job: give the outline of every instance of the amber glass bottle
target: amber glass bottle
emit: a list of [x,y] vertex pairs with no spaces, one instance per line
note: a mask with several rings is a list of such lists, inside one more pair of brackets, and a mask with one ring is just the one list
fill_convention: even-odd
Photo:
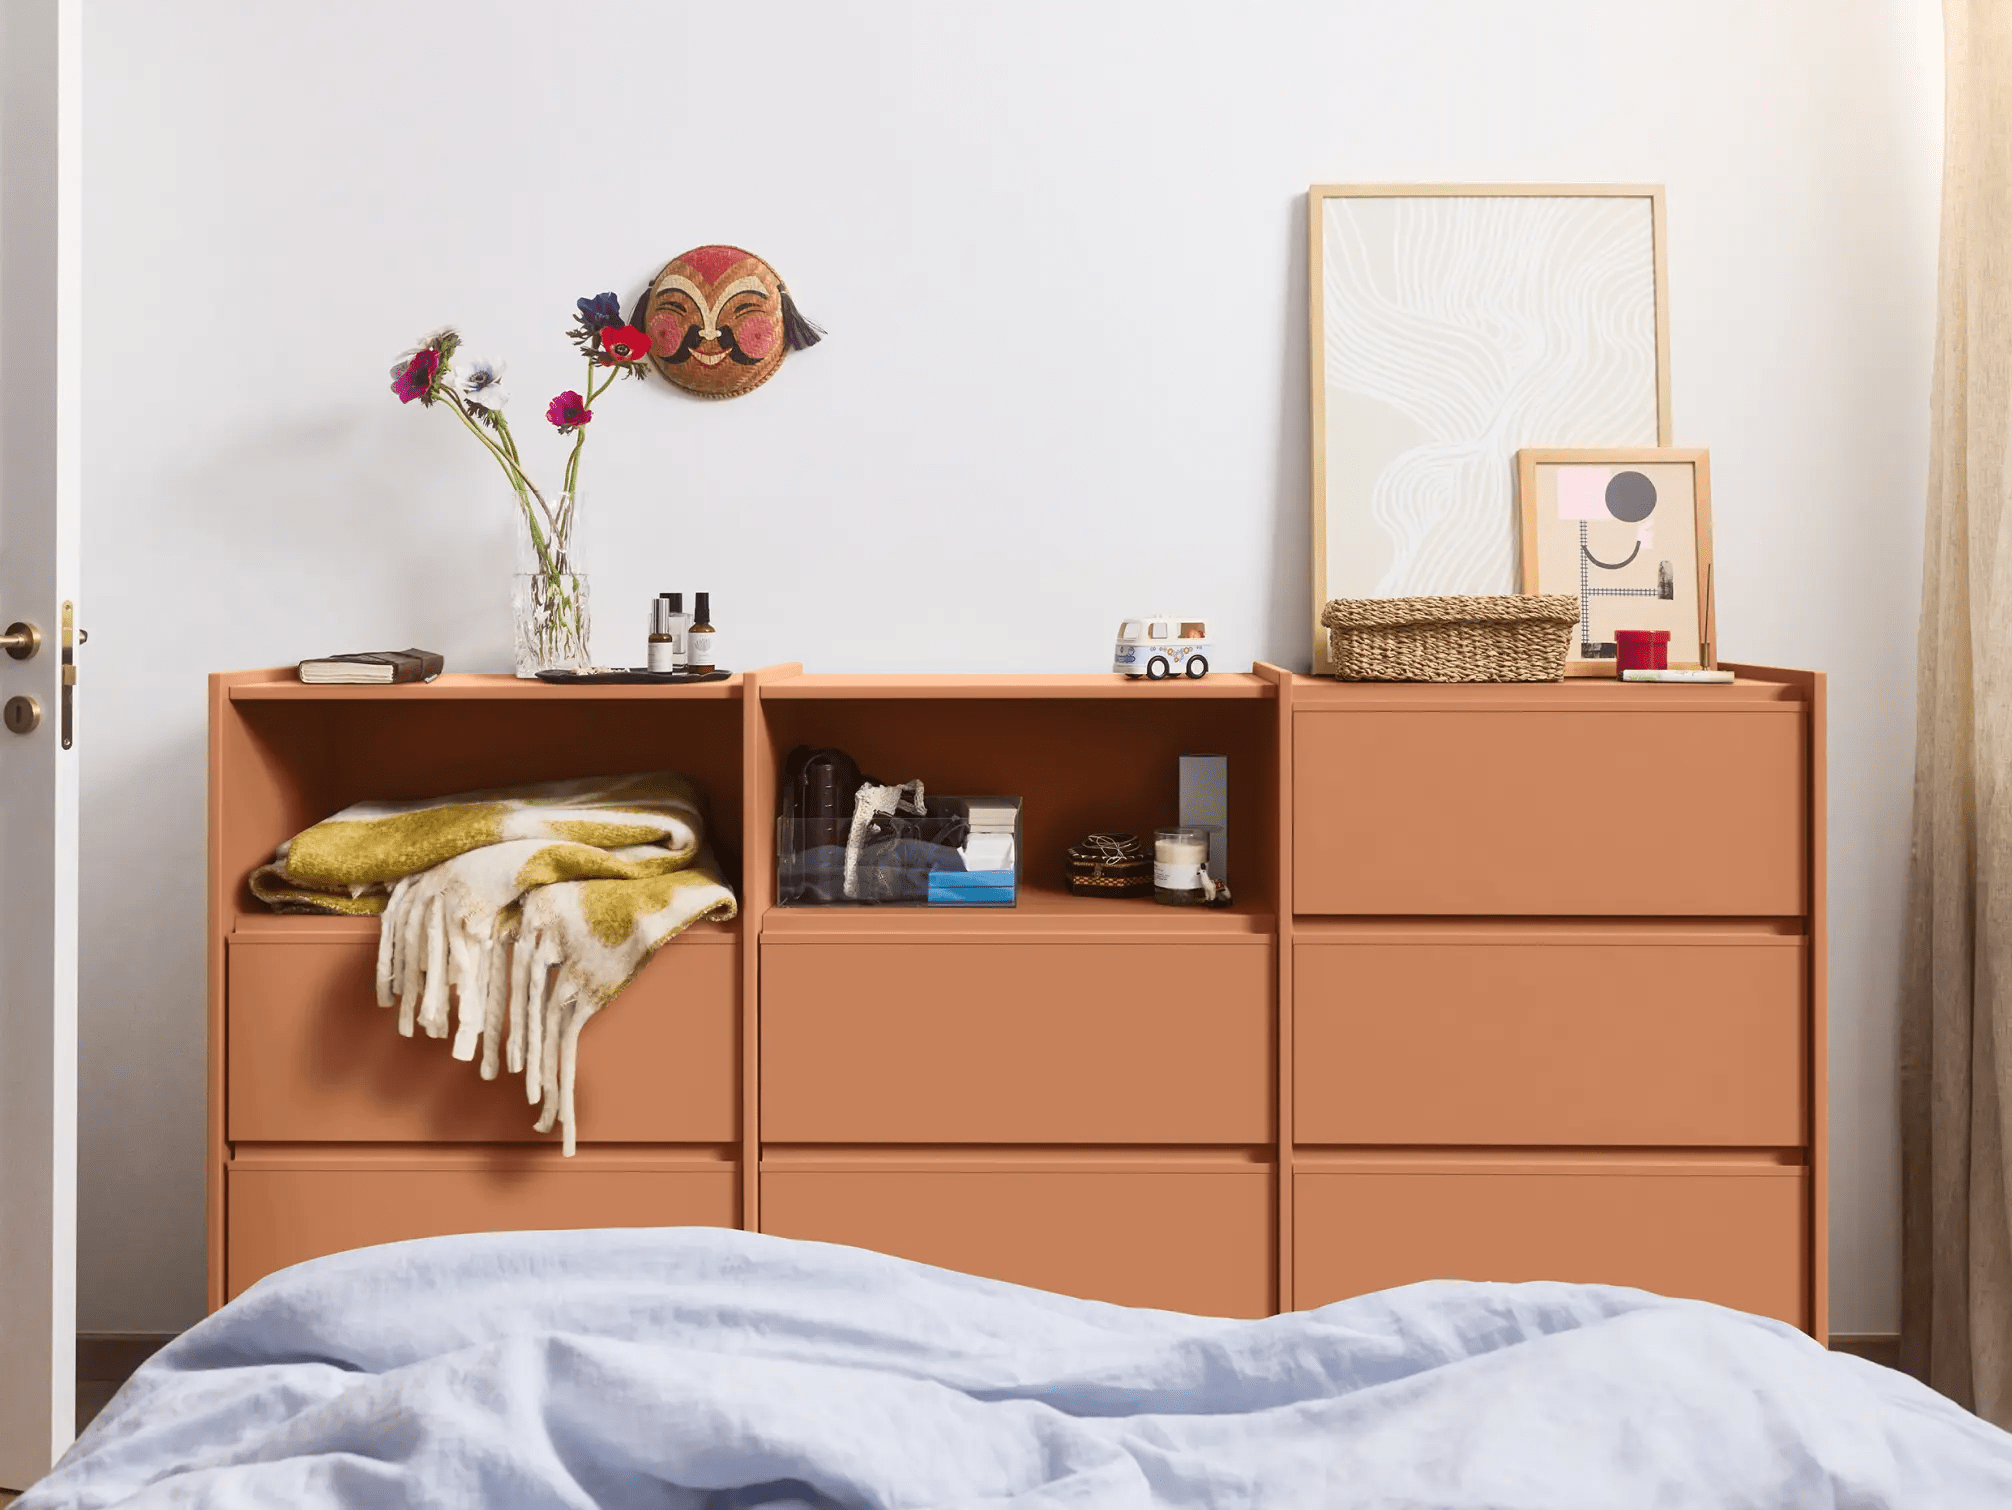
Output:
[[695,593],[695,608],[694,619],[686,636],[687,652],[685,669],[693,675],[710,674],[715,668],[714,646],[715,630],[710,617],[709,592]]

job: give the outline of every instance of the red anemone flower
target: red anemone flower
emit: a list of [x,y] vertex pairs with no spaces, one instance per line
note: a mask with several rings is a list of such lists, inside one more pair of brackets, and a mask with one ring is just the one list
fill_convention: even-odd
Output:
[[647,355],[652,345],[650,336],[632,326],[622,325],[602,329],[598,334],[604,364],[626,364],[638,361]]

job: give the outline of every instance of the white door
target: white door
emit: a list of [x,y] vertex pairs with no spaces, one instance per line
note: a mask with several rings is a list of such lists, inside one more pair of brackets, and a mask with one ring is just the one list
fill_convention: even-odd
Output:
[[22,1488],[45,1472],[74,1436],[75,1240],[78,716],[67,674],[78,584],[78,166],[79,0],[0,0],[0,635],[18,620],[40,636],[32,656],[19,638],[0,659],[0,1487]]

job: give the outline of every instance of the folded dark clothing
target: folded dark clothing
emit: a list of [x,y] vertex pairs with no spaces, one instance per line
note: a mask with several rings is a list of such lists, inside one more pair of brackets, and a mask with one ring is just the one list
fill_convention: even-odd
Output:
[[870,843],[861,851],[854,900],[862,902],[927,902],[929,873],[936,871],[964,871],[963,859],[956,848],[915,838],[898,838]]
[[841,903],[847,900],[844,894],[844,871],[845,849],[842,845],[816,845],[795,853],[784,853],[779,868],[779,897],[782,903],[800,905]]

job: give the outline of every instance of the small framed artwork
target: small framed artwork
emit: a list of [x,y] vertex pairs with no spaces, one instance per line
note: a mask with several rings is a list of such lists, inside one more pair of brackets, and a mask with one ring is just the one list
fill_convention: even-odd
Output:
[[1579,623],[1567,659],[1567,676],[1615,676],[1616,629],[1668,630],[1671,667],[1716,665],[1708,452],[1701,448],[1631,447],[1625,448],[1520,449],[1516,454],[1521,540],[1520,580],[1522,592],[1575,595],[1579,604]]

